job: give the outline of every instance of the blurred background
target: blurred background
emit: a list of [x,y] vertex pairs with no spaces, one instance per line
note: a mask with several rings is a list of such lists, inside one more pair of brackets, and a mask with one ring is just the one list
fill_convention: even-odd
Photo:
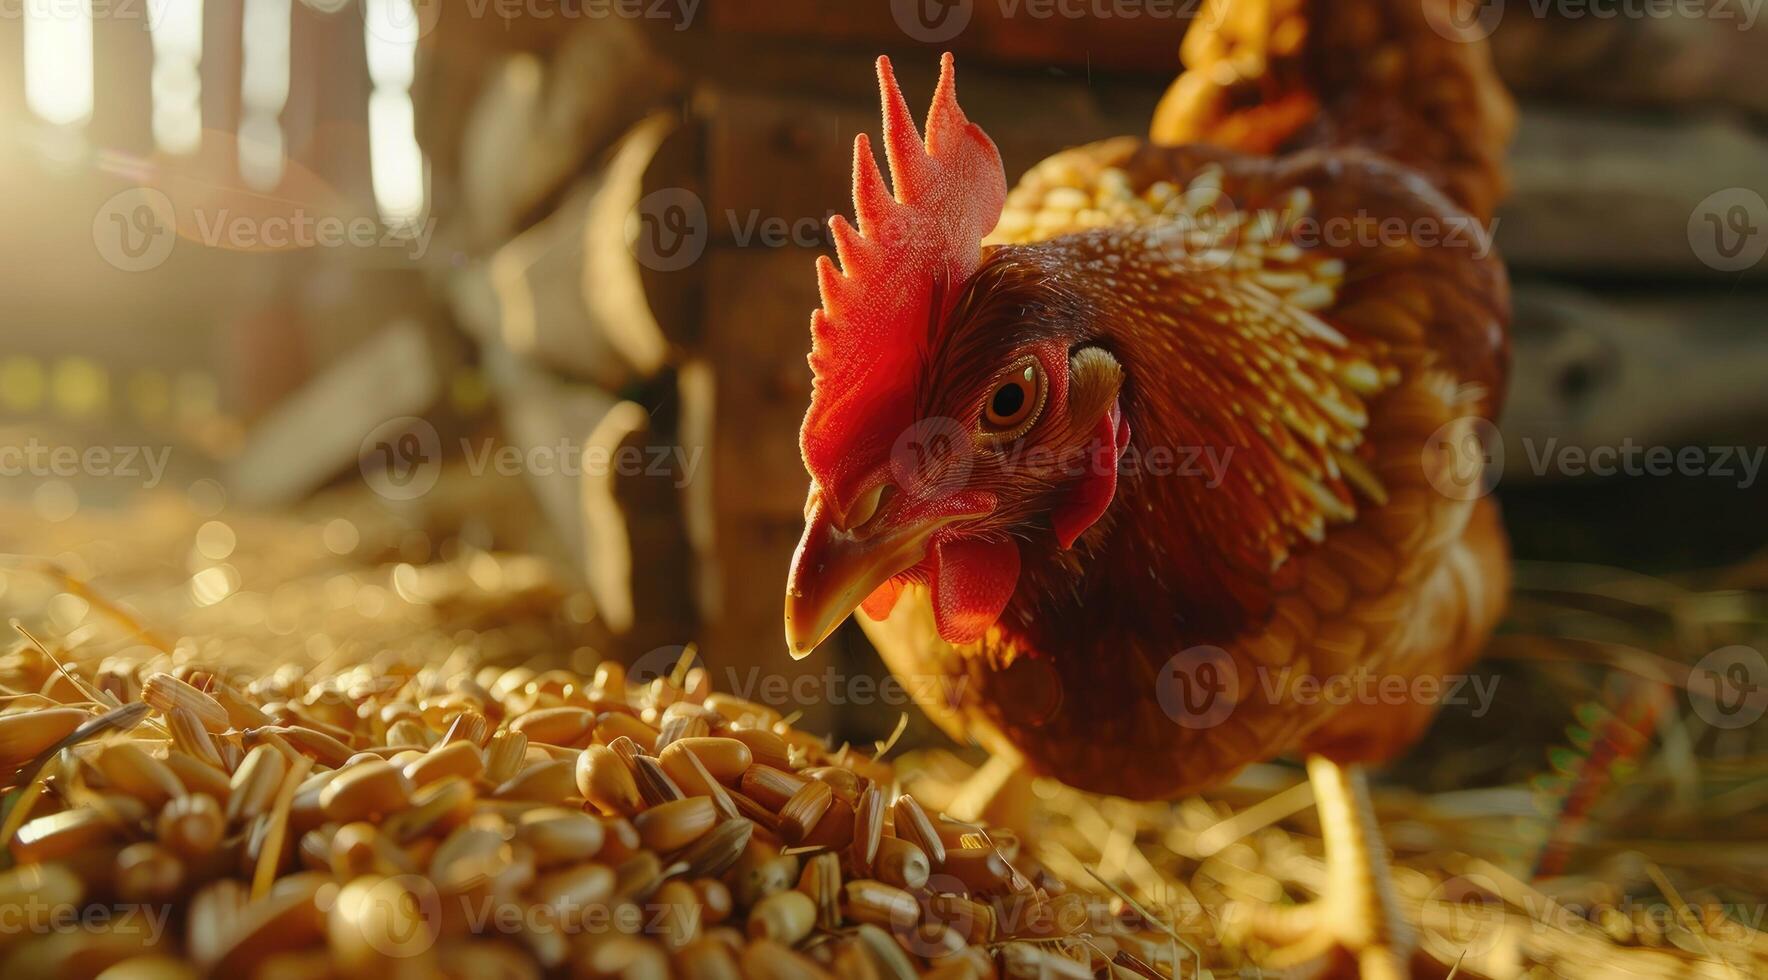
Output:
[[[53,575],[0,577],[0,610],[78,640],[98,616],[86,587],[121,596],[157,622],[225,621],[272,656],[315,661],[336,654],[341,618],[397,625],[388,609],[421,601],[454,630],[517,662],[616,657],[664,671],[691,645],[726,689],[751,676],[882,673],[856,629],[800,665],[786,658],[779,621],[785,568],[801,527],[805,485],[795,435],[809,392],[807,325],[827,214],[846,210],[851,137],[877,125],[872,58],[891,54],[912,105],[926,104],[940,50],[960,53],[966,111],[1000,143],[1010,178],[1059,148],[1146,128],[1195,5],[984,0],[842,3],[790,0],[10,0],[0,22],[0,549],[15,567]],[[1757,472],[1768,437],[1768,28],[1754,23],[1759,3],[1529,4],[1499,1],[1477,12],[1521,107],[1511,194],[1494,231],[1515,279],[1516,368],[1497,484],[1520,564],[1517,611],[1487,670],[1529,662],[1492,709],[1516,743],[1492,741],[1493,719],[1451,710],[1409,778],[1419,786],[1528,778],[1583,703],[1617,698],[1593,662],[1678,687],[1711,650],[1759,647],[1768,609],[1768,500]],[[901,698],[841,706],[818,697],[792,700],[803,726],[858,740],[888,736],[908,706]],[[543,630],[498,632],[498,609],[467,601],[466,583],[513,603],[542,594],[558,604]],[[1742,726],[1717,732],[1726,758],[1761,758]],[[1764,788],[1749,769],[1734,810],[1759,810]],[[911,739],[931,732],[912,710]]]

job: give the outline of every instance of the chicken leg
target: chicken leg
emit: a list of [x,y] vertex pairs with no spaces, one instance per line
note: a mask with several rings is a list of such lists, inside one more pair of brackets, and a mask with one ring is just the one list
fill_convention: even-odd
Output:
[[1400,917],[1386,853],[1373,812],[1363,771],[1358,765],[1344,766],[1315,754],[1306,761],[1324,839],[1327,879],[1323,897],[1301,906],[1235,905],[1229,909],[1224,927],[1233,941],[1253,936],[1279,947],[1261,966],[1276,970],[1346,955],[1355,963],[1357,975],[1370,980],[1408,977],[1415,937],[1409,924]]

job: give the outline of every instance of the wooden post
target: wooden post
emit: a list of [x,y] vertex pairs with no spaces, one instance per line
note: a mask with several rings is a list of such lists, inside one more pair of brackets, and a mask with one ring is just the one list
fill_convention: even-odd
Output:
[[237,155],[235,149],[241,114],[241,88],[243,4],[209,2],[204,5],[203,49],[199,70],[201,81],[201,112],[205,132],[201,166],[207,179],[231,186],[237,179]]
[[151,81],[154,57],[145,8],[130,15],[118,10],[93,17],[94,112],[88,131],[97,147],[143,156],[153,151]]
[[368,126],[368,101],[371,88],[364,46],[364,21],[355,3],[327,13],[297,0],[291,7],[289,96],[281,120],[289,163],[315,175],[343,201],[351,202],[355,214],[375,214],[370,165]]

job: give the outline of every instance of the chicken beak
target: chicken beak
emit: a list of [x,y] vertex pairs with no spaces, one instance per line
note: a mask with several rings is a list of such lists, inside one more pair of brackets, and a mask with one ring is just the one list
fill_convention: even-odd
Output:
[[862,536],[839,526],[820,494],[813,494],[803,535],[791,564],[785,601],[785,634],[792,657],[801,660],[833,632],[874,590],[924,559],[930,537],[946,520],[915,521],[877,528]]

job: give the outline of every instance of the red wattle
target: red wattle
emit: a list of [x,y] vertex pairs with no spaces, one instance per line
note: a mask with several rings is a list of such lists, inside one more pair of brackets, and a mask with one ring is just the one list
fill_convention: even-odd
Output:
[[1066,501],[1052,512],[1052,522],[1061,548],[1068,549],[1089,528],[1100,519],[1114,498],[1119,458],[1129,443],[1129,422],[1123,415],[1115,402],[1096,424],[1087,462],[1087,471]]
[[1010,542],[958,539],[936,543],[932,551],[930,583],[937,631],[942,639],[955,645],[977,642],[1000,617],[1015,591],[1020,568],[1020,556],[1017,546]]
[[890,615],[904,588],[896,579],[892,579],[877,587],[862,603],[860,608],[872,619],[882,621]]

